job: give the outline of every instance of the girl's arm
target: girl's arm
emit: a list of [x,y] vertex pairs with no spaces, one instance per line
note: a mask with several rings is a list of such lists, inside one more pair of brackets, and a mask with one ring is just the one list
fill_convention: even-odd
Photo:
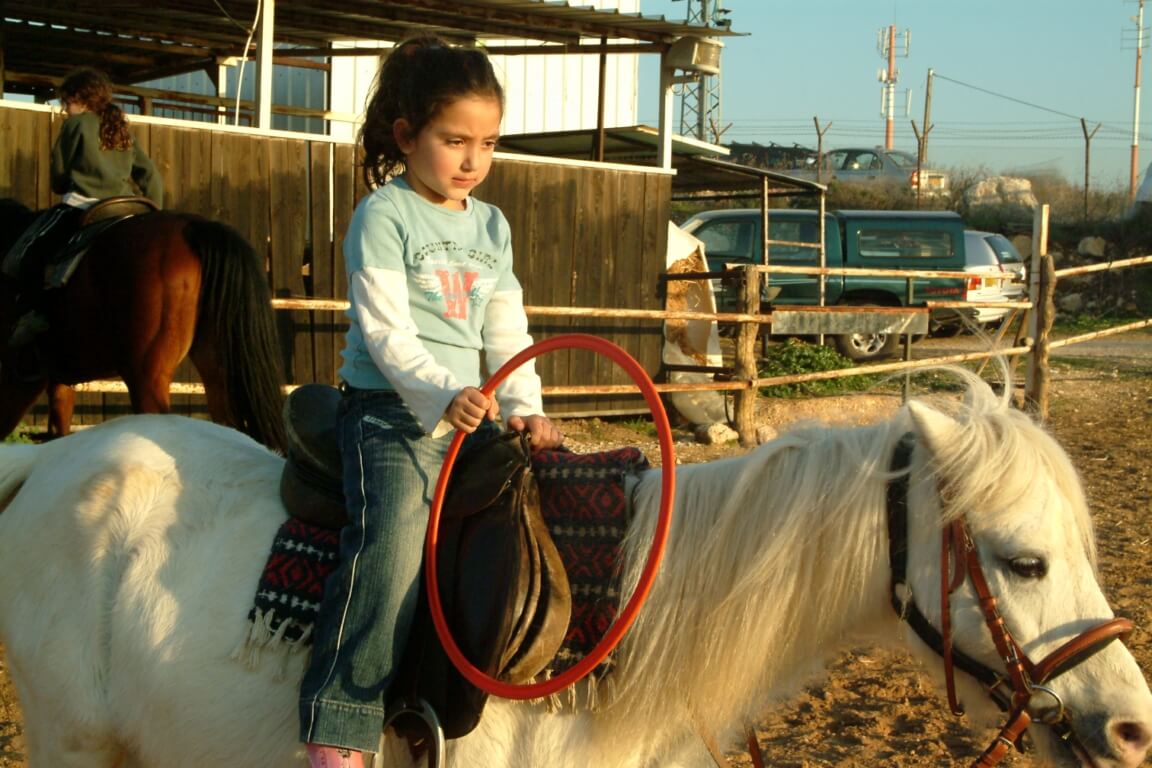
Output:
[[[535,364],[533,360],[527,362],[514,371],[497,387],[496,396],[506,414],[507,425],[512,430],[529,432],[532,449],[547,449],[559,447],[563,441],[563,435],[544,414],[541,390],[541,381],[535,370]],[[515,355],[532,344],[522,298],[522,290],[499,290],[493,294],[487,307],[483,329],[487,366],[493,373]]]
[[409,310],[407,281],[404,273],[384,268],[365,268],[350,275],[350,298],[370,356],[414,413],[427,433],[433,433],[454,398],[464,387],[449,370],[437,362],[418,337],[418,332]]

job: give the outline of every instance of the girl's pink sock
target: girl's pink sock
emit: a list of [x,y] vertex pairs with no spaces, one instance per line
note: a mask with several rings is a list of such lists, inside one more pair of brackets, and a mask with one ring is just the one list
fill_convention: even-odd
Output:
[[364,768],[363,756],[361,752],[335,747],[307,743],[306,747],[310,762],[312,768]]

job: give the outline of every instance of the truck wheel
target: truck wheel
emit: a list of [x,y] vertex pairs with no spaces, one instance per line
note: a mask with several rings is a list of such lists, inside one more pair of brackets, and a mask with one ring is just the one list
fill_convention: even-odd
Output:
[[896,354],[900,338],[899,334],[885,333],[857,333],[838,335],[834,337],[834,343],[839,353],[850,360],[860,362],[889,358]]

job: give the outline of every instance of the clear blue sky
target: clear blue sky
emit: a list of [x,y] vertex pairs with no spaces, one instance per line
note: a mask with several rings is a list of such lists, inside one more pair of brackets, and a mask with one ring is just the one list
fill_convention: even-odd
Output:
[[[1052,170],[1077,183],[1083,183],[1085,144],[1080,118],[1085,118],[1089,132],[1100,125],[1090,142],[1092,187],[1128,189],[1135,77],[1136,0],[744,0],[721,0],[720,6],[731,10],[732,29],[748,36],[725,39],[720,86],[723,141],[816,145],[815,116],[827,129],[824,147],[883,145],[885,128],[877,70],[887,67],[876,46],[877,31],[895,23],[898,34],[911,31],[909,56],[897,58],[895,148],[916,151],[911,119],[923,130],[927,71],[934,69],[928,150],[930,165],[947,168],[983,169],[992,172]],[[640,122],[656,125],[656,56],[641,57]],[[1141,87],[1139,173],[1152,161],[1152,90],[1144,80]],[[684,20],[688,0],[641,0],[641,13]],[[1152,24],[1151,1],[1144,13],[1145,30]],[[905,92],[911,92],[911,110],[905,114]],[[1144,71],[1152,52],[1144,45]]]

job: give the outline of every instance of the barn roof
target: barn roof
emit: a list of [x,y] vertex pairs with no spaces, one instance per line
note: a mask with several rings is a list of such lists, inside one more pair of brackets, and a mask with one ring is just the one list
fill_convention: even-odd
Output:
[[[55,0],[3,0],[0,43],[6,91],[35,93],[53,87],[74,67],[85,64],[103,68],[116,83],[128,85],[175,74],[205,70],[214,76],[217,64],[250,51],[259,0]],[[453,40],[531,40],[540,42],[516,49],[519,53],[541,52],[542,43],[552,47],[552,52],[581,53],[598,51],[601,40],[624,46],[612,50],[660,53],[681,36],[723,37],[732,34],[728,29],[668,20],[663,17],[580,6],[561,0],[275,0],[274,37],[277,46],[295,46],[301,50],[277,51],[278,57],[348,55],[332,47],[334,42],[352,40],[396,41],[417,32],[431,32]]]

